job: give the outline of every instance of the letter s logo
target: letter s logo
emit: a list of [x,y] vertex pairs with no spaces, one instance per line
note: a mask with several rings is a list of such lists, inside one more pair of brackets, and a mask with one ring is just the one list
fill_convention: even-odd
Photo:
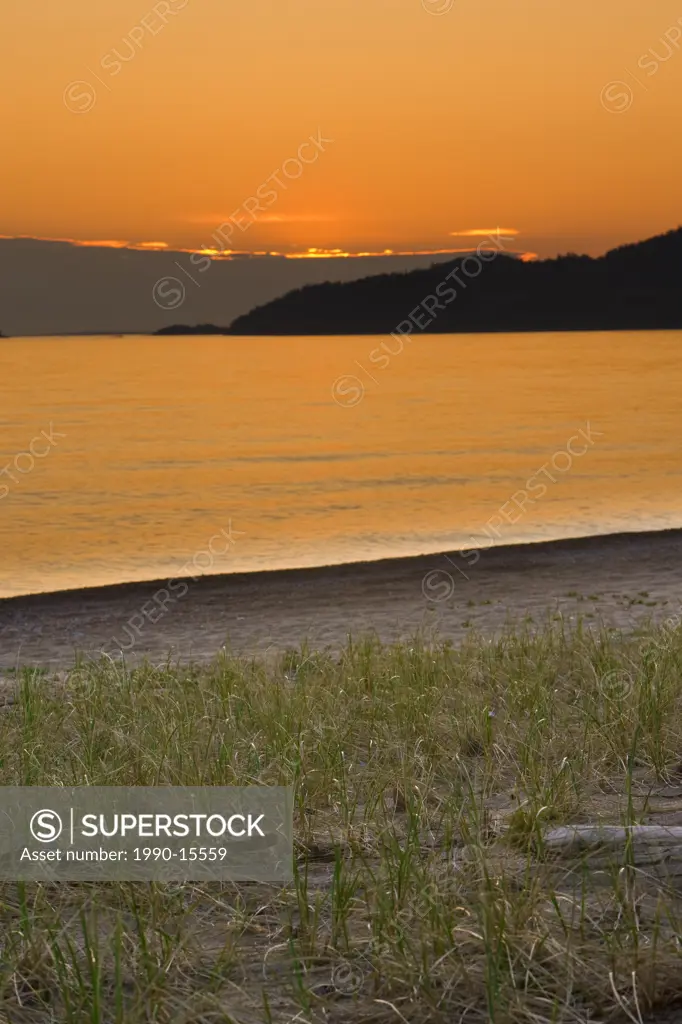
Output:
[[52,842],[60,836],[63,826],[60,816],[54,811],[49,809],[45,809],[35,813],[31,818],[29,827],[32,835],[38,842],[45,843]]

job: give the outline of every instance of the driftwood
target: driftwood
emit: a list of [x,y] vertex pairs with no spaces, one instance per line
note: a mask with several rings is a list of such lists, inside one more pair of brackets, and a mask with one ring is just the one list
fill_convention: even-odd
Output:
[[682,877],[682,827],[668,827],[660,825],[608,826],[581,825],[556,828],[545,834],[544,841],[545,852],[556,857],[581,861],[591,870],[631,866],[637,871],[657,879],[670,881]]
[[545,834],[544,843],[546,849],[562,855],[573,855],[577,853],[608,849],[613,850],[623,850],[630,839],[633,848],[640,849],[656,846],[678,848],[682,857],[682,827],[674,827],[658,825],[608,826],[579,825],[559,827]]

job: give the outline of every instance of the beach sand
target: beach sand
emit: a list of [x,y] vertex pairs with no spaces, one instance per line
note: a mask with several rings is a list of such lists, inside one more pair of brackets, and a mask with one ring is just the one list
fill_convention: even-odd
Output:
[[0,669],[7,670],[26,664],[55,669],[72,667],[77,652],[96,657],[102,649],[112,653],[122,648],[132,663],[147,657],[152,661],[208,661],[224,646],[241,655],[276,653],[308,641],[313,648],[337,647],[371,633],[385,642],[408,639],[419,633],[459,643],[472,629],[491,637],[509,625],[542,624],[557,614],[573,625],[582,617],[586,624],[631,630],[644,621],[682,618],[682,529],[650,533],[634,533],[491,548],[472,566],[456,553],[307,569],[202,577],[169,595],[166,580],[0,599]]

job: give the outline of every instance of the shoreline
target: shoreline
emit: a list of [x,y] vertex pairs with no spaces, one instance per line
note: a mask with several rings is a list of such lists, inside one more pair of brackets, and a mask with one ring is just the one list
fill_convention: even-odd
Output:
[[[495,636],[509,624],[539,624],[553,614],[572,624],[583,618],[587,625],[631,630],[647,620],[659,621],[678,614],[682,607],[682,529],[632,532],[490,547],[475,565],[468,566],[457,551],[308,568],[268,570],[185,578],[171,595],[164,579],[0,598],[0,668],[5,670],[28,664],[59,668],[71,666],[78,652],[96,658],[103,650],[115,656],[122,650],[127,659],[208,661],[227,644],[234,653],[249,655],[283,651],[307,642],[313,647],[340,647],[353,638],[372,634],[388,644],[421,634],[460,643],[471,630]],[[457,558],[469,579],[458,572]]]
[[[303,338],[346,337],[390,337],[392,332],[360,331],[339,331],[329,330],[322,334],[318,332],[295,332],[291,331],[261,334],[251,333],[234,333],[229,330],[217,330],[211,333],[198,331],[171,333],[163,333],[166,329],[162,327],[152,331],[120,330],[105,330],[49,333],[45,334],[10,334],[0,335],[0,341],[13,340],[32,340],[71,338],[116,338],[139,337],[159,338],[206,337],[228,337],[232,339],[273,338],[299,337]],[[450,335],[454,336],[467,335],[506,334],[510,336],[543,333],[547,334],[566,333],[642,333],[659,332],[674,333],[682,330],[682,321],[679,326],[628,326],[624,327],[596,326],[571,326],[512,328],[495,327],[491,328],[475,328],[470,326],[462,330],[424,330],[423,334]]]
[[[682,546],[682,526],[660,530],[641,531],[637,530],[546,540],[527,541],[504,544],[493,544],[488,547],[439,550],[432,553],[392,556],[375,559],[365,559],[312,566],[299,566],[271,569],[261,569],[201,575],[191,584],[193,588],[209,581],[225,581],[235,580],[268,582],[276,577],[301,576],[305,574],[329,573],[339,570],[370,570],[374,567],[401,569],[430,560],[463,559],[464,554],[470,554],[474,549],[480,553],[481,559],[486,558],[493,552],[510,555],[533,549],[557,551],[561,548],[592,543],[598,545],[602,542],[625,543],[633,537],[645,539],[666,538],[674,539],[678,535]],[[0,596],[0,610],[5,603],[44,598],[65,598],[76,595],[91,597],[111,595],[139,589],[140,592],[162,587],[171,579],[193,581],[194,576],[180,577],[160,577],[81,587],[73,587],[8,596]],[[680,588],[680,600],[682,604],[682,578]],[[475,566],[467,565],[470,570],[475,571]]]

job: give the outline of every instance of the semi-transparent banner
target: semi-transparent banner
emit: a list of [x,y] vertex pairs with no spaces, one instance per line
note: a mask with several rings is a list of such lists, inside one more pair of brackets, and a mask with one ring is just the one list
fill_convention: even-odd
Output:
[[158,787],[0,787],[0,880],[81,881],[192,881],[209,880],[289,882],[293,879],[293,790],[281,787]]

